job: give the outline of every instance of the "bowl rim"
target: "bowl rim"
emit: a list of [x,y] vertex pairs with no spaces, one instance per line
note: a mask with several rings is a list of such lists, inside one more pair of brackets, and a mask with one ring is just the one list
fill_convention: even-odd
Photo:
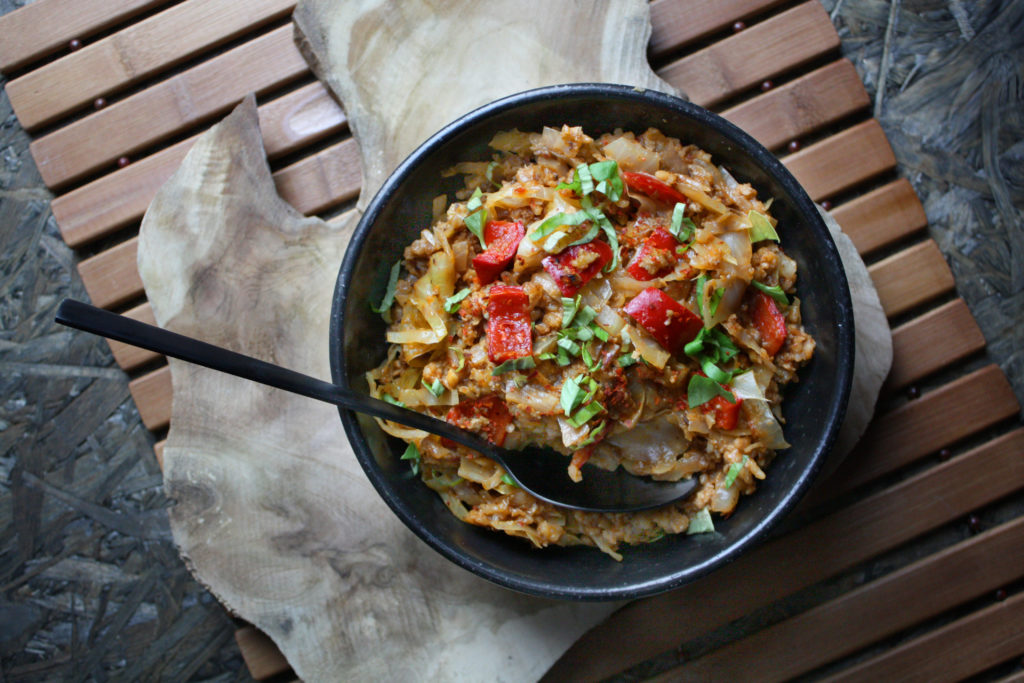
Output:
[[341,421],[359,464],[382,499],[407,528],[448,560],[498,585],[530,595],[576,601],[600,601],[632,599],[654,595],[682,586],[732,561],[763,540],[797,504],[813,482],[835,444],[845,415],[853,380],[855,348],[853,310],[848,283],[838,249],[815,204],[786,167],[750,135],[722,117],[684,99],[663,92],[626,85],[603,83],[571,83],[533,88],[495,100],[462,115],[422,142],[386,179],[367,206],[352,235],[337,276],[332,303],[329,346],[332,380],[347,388],[347,363],[342,353],[345,299],[363,244],[392,194],[419,164],[461,132],[498,113],[535,102],[565,98],[588,97],[653,104],[699,122],[722,135],[787,190],[797,210],[823,243],[828,267],[838,274],[840,300],[835,301],[837,382],[828,411],[826,433],[810,457],[809,465],[799,472],[793,485],[783,494],[778,504],[737,540],[703,562],[665,572],[662,577],[641,582],[603,587],[581,587],[524,579],[463,553],[404,509],[402,498],[388,487],[384,477],[376,469],[375,459],[363,435],[355,412],[339,408]]

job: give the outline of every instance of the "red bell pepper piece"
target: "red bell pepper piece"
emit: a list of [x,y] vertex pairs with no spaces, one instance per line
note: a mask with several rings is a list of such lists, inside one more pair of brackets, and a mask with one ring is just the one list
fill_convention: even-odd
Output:
[[[507,427],[511,423],[512,418],[505,401],[497,396],[492,395],[469,401],[462,402],[450,409],[446,416],[446,421],[457,426],[476,432],[497,446],[503,445],[507,434]],[[445,438],[442,442],[449,447],[455,447],[455,443]]]
[[684,203],[688,200],[683,194],[671,186],[652,175],[646,173],[621,171],[620,175],[628,188],[667,204]]
[[498,221],[489,221],[484,228],[485,242],[487,246],[486,251],[474,257],[472,261],[478,279],[481,285],[487,285],[494,281],[498,276],[513,260],[520,242],[525,235],[525,226],[520,222]]
[[751,310],[753,322],[760,335],[762,345],[770,356],[774,356],[780,350],[788,335],[785,318],[778,308],[774,300],[764,292],[757,291],[754,296],[753,305]]
[[743,399],[738,397],[735,403],[731,403],[722,396],[716,396],[701,406],[701,408],[704,413],[714,412],[715,418],[715,426],[720,429],[725,430],[731,430],[736,428],[738,421],[739,412]]
[[[664,275],[672,269],[677,259],[675,250],[679,245],[678,240],[669,232],[661,228],[656,228],[645,240],[626,269],[629,274],[635,279],[645,281]],[[664,255],[667,250],[668,258]],[[655,268],[652,273],[651,267]]]
[[513,359],[531,355],[532,351],[532,337],[531,320],[529,312],[529,298],[524,289],[517,286],[495,285],[490,288],[487,307],[488,317],[487,327],[488,355],[491,361],[497,364]]
[[612,248],[605,242],[597,239],[587,243],[570,247],[558,254],[546,257],[541,263],[555,281],[563,296],[572,297],[603,268],[613,257]]
[[671,353],[682,354],[684,346],[695,338],[704,325],[701,318],[658,288],[649,287],[636,296],[623,309],[664,348]]

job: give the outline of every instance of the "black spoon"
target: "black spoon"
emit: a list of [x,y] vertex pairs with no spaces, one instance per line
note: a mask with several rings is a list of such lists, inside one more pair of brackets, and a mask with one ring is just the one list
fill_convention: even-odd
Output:
[[67,298],[60,305],[54,319],[59,323],[243,378],[445,437],[470,448],[500,463],[518,485],[536,497],[561,507],[598,512],[626,512],[655,508],[684,498],[697,487],[694,478],[677,482],[659,482],[632,475],[620,468],[610,472],[590,465],[585,466],[582,483],[575,483],[567,476],[567,457],[550,449],[532,446],[519,451],[498,447],[474,434],[441,420],[367,396],[339,386],[241,354],[153,326]]

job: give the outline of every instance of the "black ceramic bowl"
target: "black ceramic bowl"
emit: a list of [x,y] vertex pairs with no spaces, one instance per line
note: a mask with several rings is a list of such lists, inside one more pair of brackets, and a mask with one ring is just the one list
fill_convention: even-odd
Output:
[[793,507],[812,482],[835,439],[843,417],[853,372],[853,318],[849,291],[837,250],[812,201],[783,165],[751,137],[718,116],[682,100],[656,92],[605,84],[577,84],[542,88],[507,97],[469,113],[431,137],[396,169],[369,205],[357,227],[340,270],[333,305],[331,331],[331,365],[334,382],[365,391],[364,373],[379,364],[385,355],[385,325],[367,304],[382,297],[387,268],[431,221],[432,199],[443,191],[451,197],[461,178],[442,179],[441,172],[459,161],[490,159],[487,143],[498,130],[539,131],[543,126],[580,125],[591,137],[620,128],[639,133],[650,127],[710,152],[715,163],[725,165],[740,182],[751,182],[761,197],[774,197],[772,212],[780,222],[783,247],[799,264],[798,287],[805,326],[818,342],[814,358],[787,392],[784,405],[786,439],[793,445],[773,462],[766,479],[754,495],[743,497],[731,518],[715,518],[715,534],[668,537],[654,544],[623,547],[621,563],[589,547],[535,549],[525,541],[459,522],[444,506],[438,496],[410,474],[408,463],[398,460],[405,445],[383,433],[373,420],[341,409],[341,418],[358,460],[383,499],[411,530],[449,560],[491,581],[518,591],[552,598],[606,600],[646,596],[680,586],[728,562],[760,540]]

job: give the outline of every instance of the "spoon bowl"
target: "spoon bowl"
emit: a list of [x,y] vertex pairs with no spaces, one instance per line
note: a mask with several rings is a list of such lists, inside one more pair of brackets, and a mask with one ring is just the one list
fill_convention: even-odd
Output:
[[499,447],[468,431],[441,420],[263,361],[101,309],[75,300],[66,299],[59,306],[55,318],[58,323],[287,391],[326,402],[357,412],[429,432],[462,444],[501,464],[516,484],[536,497],[561,507],[596,512],[632,512],[661,506],[686,497],[696,488],[697,481],[693,478],[676,482],[659,482],[634,476],[619,468],[610,472],[587,464],[583,467],[583,482],[575,483],[568,477],[566,457],[550,449],[533,446],[517,451]]

